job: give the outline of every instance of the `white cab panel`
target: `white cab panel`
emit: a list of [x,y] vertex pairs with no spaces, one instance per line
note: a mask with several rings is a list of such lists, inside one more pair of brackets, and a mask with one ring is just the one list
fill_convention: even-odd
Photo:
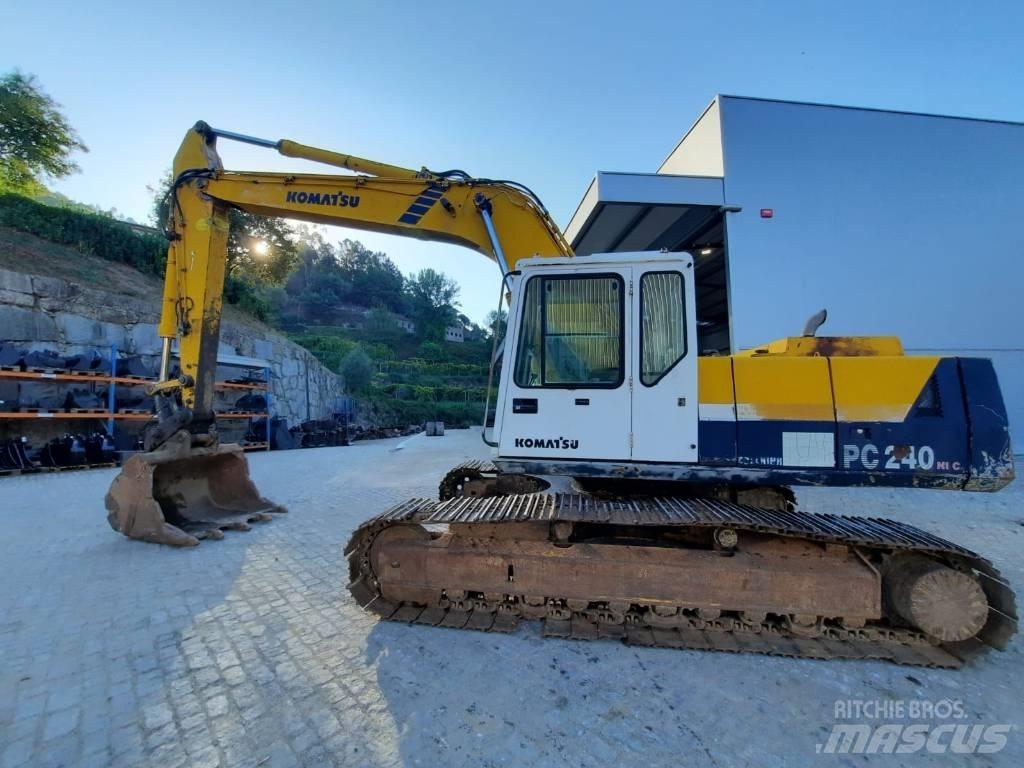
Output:
[[635,343],[633,349],[632,431],[633,435],[632,459],[638,461],[689,463],[698,461],[697,339],[695,316],[695,296],[693,259],[682,253],[682,260],[657,264],[641,263],[633,268],[634,286],[632,313]]
[[[498,457],[582,460],[697,461],[697,379],[692,258],[685,254],[636,253],[592,256],[569,259],[533,259],[520,262],[522,272],[515,280],[495,427],[499,442]],[[641,286],[646,287],[646,316],[641,316]],[[647,338],[646,352],[641,354],[641,338]]]
[[628,332],[630,269],[606,263],[589,265],[575,258],[564,268],[545,259],[541,268],[525,266],[516,281],[504,362],[496,429],[500,433],[498,454],[503,457],[532,457],[603,460],[628,458],[630,421],[628,369],[632,349]]

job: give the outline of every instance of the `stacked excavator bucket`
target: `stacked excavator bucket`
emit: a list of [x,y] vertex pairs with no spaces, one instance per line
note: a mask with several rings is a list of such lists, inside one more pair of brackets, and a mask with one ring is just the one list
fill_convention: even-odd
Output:
[[110,526],[130,538],[176,546],[196,546],[201,538],[221,538],[223,530],[248,530],[250,522],[270,520],[273,513],[285,513],[286,509],[262,497],[250,478],[247,460],[239,445],[225,445],[209,448],[191,447],[191,436],[185,431],[180,431],[155,450],[130,456],[105,497]]

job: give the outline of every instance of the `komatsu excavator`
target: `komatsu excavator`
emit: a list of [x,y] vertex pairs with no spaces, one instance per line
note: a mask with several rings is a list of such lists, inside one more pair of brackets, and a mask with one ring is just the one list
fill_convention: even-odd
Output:
[[[347,546],[351,593],[358,603],[386,620],[507,632],[524,619],[541,620],[547,635],[585,639],[611,637],[642,645],[754,652],[818,658],[879,658],[905,664],[956,667],[981,650],[1004,647],[1017,628],[1014,593],[988,561],[956,544],[895,520],[817,514],[797,509],[793,486],[857,486],[996,491],[1014,479],[1006,413],[992,364],[984,359],[906,355],[895,337],[819,337],[810,325],[804,334],[729,356],[698,356],[694,256],[688,253],[618,253],[576,257],[536,195],[520,184],[449,171],[411,170],[297,144],[255,138],[195,124],[175,157],[167,210],[168,257],[160,334],[164,340],[156,423],[146,435],[147,451],[129,459],[106,499],[112,527],[143,540],[182,545],[284,511],[257,493],[238,446],[219,445],[212,402],[230,209],[466,245],[497,261],[509,307],[493,430],[483,429],[494,459],[456,466],[440,483],[439,499],[411,499],[361,524]],[[224,171],[216,149],[217,138],[242,141],[351,171],[332,175]],[[180,343],[180,375],[170,377],[171,340]]]

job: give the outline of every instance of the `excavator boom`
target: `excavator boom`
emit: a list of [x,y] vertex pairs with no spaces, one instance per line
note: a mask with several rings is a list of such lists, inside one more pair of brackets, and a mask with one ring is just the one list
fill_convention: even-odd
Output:
[[[514,182],[474,178],[461,171],[418,171],[300,144],[289,140],[272,141],[214,129],[201,121],[188,131],[173,161],[173,182],[166,199],[164,229],[169,242],[159,334],[163,341],[159,382],[150,389],[157,403],[158,422],[146,431],[146,452],[130,458],[107,497],[108,519],[115,529],[139,539],[188,546],[227,527],[241,527],[286,510],[261,497],[248,479],[247,462],[238,446],[220,446],[213,409],[214,387],[227,260],[228,212],[232,206],[259,215],[343,226],[460,245],[477,251],[497,262],[507,275],[523,257],[572,255],[572,251],[539,199],[527,188]],[[341,168],[349,174],[292,174],[225,171],[217,150],[217,137],[273,148],[283,155]],[[171,378],[170,361],[174,339],[179,345],[180,374]]]
[[[505,275],[522,259],[535,256],[572,256],[572,251],[536,195],[514,182],[472,178],[460,171],[437,172],[412,170],[310,147],[286,140],[272,142],[216,130],[200,122],[187,134],[175,159],[166,228],[170,242],[159,335],[166,340],[178,338],[181,348],[182,396],[196,423],[205,429],[212,417],[212,393],[227,255],[228,209],[232,206],[259,215],[341,226],[458,245],[474,249],[497,262]],[[354,171],[358,175],[294,174],[225,171],[215,149],[218,135],[276,148],[284,155],[319,162]]]

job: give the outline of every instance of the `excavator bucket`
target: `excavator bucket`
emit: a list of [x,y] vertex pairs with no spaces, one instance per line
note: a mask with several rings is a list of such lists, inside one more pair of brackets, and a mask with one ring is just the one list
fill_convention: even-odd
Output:
[[240,445],[226,445],[210,448],[192,448],[190,434],[181,430],[155,450],[133,455],[125,462],[121,472],[115,479],[105,499],[108,521],[113,529],[131,538],[176,546],[196,546],[202,538],[223,538],[222,530],[248,530],[250,522],[271,520],[273,513],[286,513],[287,509],[261,497],[249,475],[248,464]]

